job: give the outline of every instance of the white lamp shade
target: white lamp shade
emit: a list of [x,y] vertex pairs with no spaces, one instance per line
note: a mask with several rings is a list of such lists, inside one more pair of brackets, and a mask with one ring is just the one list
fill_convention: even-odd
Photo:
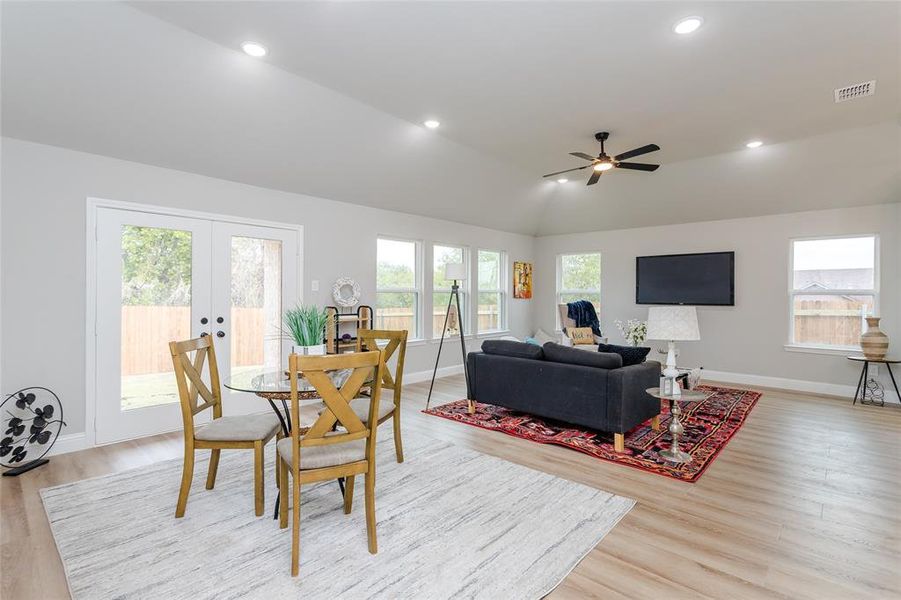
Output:
[[466,280],[466,265],[463,263],[447,263],[445,266],[444,276],[446,280]]
[[696,308],[692,306],[667,306],[665,307],[650,307],[648,311],[647,332],[647,339],[653,340],[676,341],[696,341],[700,339]]

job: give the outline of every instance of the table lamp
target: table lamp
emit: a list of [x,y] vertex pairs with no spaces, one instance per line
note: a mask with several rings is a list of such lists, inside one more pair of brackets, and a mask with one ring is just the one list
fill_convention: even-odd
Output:
[[696,309],[692,306],[667,306],[663,307],[650,307],[648,311],[647,332],[646,338],[650,340],[668,341],[668,349],[666,361],[666,367],[663,372],[664,377],[673,378],[678,376],[675,357],[675,341],[698,341],[700,337]]

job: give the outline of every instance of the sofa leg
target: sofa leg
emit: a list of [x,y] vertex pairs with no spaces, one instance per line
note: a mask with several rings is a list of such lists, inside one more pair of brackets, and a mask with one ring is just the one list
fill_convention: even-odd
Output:
[[660,416],[658,415],[654,416],[651,420],[651,425],[653,430],[656,431],[660,431]]
[[614,448],[615,452],[619,453],[623,453],[625,451],[624,434],[622,433],[614,433]]

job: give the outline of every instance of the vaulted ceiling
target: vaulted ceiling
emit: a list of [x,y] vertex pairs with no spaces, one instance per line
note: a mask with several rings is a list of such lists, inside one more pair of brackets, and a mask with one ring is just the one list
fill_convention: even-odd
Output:
[[[584,231],[896,201],[901,197],[901,92],[901,3],[721,2],[714,3],[648,2],[333,2],[2,3],[2,128],[5,135],[274,188],[532,234]],[[611,172],[590,188],[574,177],[563,185],[540,175],[582,164],[569,151],[598,152],[594,131],[610,130],[609,149],[615,152],[654,142],[663,149],[642,159],[664,165],[656,173]],[[875,96],[835,105],[832,88],[874,79],[878,82]],[[672,23],[689,14],[703,15],[703,27],[687,37],[673,34]],[[263,60],[246,57],[238,48],[244,40],[260,41],[271,51]],[[433,132],[419,125],[428,116],[443,124]],[[743,143],[756,137],[766,144],[748,151]]]

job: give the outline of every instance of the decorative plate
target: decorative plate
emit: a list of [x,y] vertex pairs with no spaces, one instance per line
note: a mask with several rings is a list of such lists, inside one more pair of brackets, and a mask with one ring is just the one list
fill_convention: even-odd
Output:
[[335,281],[332,291],[334,300],[337,305],[344,308],[353,308],[359,304],[361,295],[361,289],[358,283],[348,277],[341,277]]
[[9,395],[0,406],[2,433],[0,440],[0,466],[12,467],[42,458],[51,448],[65,424],[62,419],[62,407],[58,397],[51,390],[41,387],[29,387]]

